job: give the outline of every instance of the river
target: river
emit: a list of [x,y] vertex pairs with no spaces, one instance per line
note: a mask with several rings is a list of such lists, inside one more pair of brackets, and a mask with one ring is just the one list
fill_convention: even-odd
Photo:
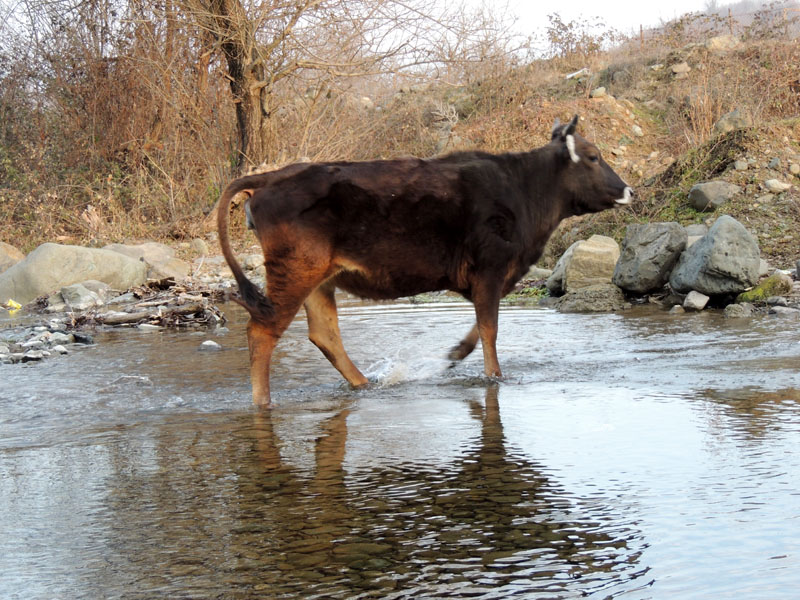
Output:
[[[304,317],[297,318],[280,343],[273,366],[273,409],[259,412],[250,405],[244,313],[237,306],[225,306],[229,331],[196,332],[117,330],[96,334],[97,345],[37,364],[0,365],[0,597],[5,599],[188,598],[507,598],[794,599],[800,586],[800,332],[794,322],[768,316],[728,321],[715,312],[675,316],[642,307],[621,315],[565,315],[545,309],[503,307],[497,351],[506,376],[500,383],[483,379],[480,349],[453,369],[442,357],[469,329],[474,317],[468,304],[348,304],[339,310],[344,341],[351,356],[373,383],[366,389],[352,392],[305,335]],[[198,351],[206,338],[221,343],[221,352]]]

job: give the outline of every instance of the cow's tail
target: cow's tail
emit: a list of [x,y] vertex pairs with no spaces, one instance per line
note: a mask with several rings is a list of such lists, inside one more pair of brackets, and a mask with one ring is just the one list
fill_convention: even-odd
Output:
[[230,183],[223,192],[218,205],[217,221],[219,241],[223,255],[233,274],[240,290],[240,299],[234,298],[234,300],[243,306],[254,320],[262,322],[268,321],[275,313],[274,305],[246,275],[235,256],[230,243],[229,230],[229,220],[231,200],[239,193],[245,193],[251,197],[253,192],[267,183],[269,178],[268,174],[259,174],[240,178]]

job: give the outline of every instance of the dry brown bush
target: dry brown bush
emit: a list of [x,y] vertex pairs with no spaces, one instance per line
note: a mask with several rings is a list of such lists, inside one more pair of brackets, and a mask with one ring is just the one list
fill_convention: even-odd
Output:
[[[611,37],[586,38],[586,31],[560,28],[549,58],[530,58],[502,26],[489,18],[452,20],[445,36],[416,24],[427,37],[426,54],[411,68],[398,57],[367,56],[355,42],[358,32],[330,11],[317,15],[329,28],[313,42],[324,61],[303,67],[298,47],[277,44],[268,54],[264,48],[242,62],[276,61],[261,77],[268,81],[269,102],[258,104],[268,117],[260,123],[266,141],[258,155],[246,155],[248,162],[288,163],[305,157],[315,160],[365,159],[403,155],[431,156],[451,142],[492,151],[524,150],[545,143],[554,120],[584,114],[587,133],[605,150],[626,141],[619,118],[588,96],[593,87],[604,84],[615,97],[634,101],[633,111],[647,130],[649,144],[663,155],[678,156],[710,139],[715,121],[737,107],[761,123],[800,114],[800,47],[785,35],[784,22],[754,17],[736,30],[748,41],[734,52],[717,57],[692,44],[729,29],[726,18],[690,17],[608,49],[602,47]],[[43,3],[34,43],[17,28],[0,31],[7,34],[0,46],[0,237],[28,248],[47,240],[108,241],[147,237],[164,239],[197,236],[222,187],[235,175],[244,155],[237,118],[241,102],[231,91],[230,63],[223,47],[229,38],[209,26],[210,8],[198,0],[160,3],[130,0],[124,14],[111,14],[117,7],[91,0],[59,13],[59,2]],[[280,39],[300,44],[312,31],[286,30],[291,9],[303,3],[264,4],[264,8],[282,8],[256,23],[265,29],[261,45]],[[593,219],[567,224],[560,243],[604,222]],[[670,62],[686,59],[693,67],[687,79],[675,80],[669,73]],[[337,67],[331,50],[346,33],[353,42]],[[640,215],[619,212],[605,217],[612,228]],[[567,73],[585,67],[593,74],[581,81],[564,79]],[[635,157],[618,168],[636,182]],[[667,66],[659,72],[650,69],[656,62]]]

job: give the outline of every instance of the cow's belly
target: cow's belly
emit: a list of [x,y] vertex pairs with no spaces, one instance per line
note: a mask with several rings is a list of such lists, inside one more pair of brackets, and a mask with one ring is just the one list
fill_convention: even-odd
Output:
[[333,281],[338,288],[363,298],[378,300],[385,300],[411,296],[422,293],[443,290],[452,290],[454,286],[448,277],[442,276],[437,278],[427,274],[381,272],[377,273],[366,273],[362,271],[350,270],[344,270],[335,276]]

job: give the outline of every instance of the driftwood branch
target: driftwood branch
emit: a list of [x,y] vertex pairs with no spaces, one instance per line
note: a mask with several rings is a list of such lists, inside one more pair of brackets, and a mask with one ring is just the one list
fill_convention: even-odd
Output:
[[142,321],[156,319],[168,319],[174,317],[184,316],[204,312],[206,305],[199,303],[171,307],[165,310],[161,310],[157,312],[149,311],[142,311],[130,313],[118,313],[102,315],[98,315],[95,319],[99,322],[108,325],[120,325],[138,323]]

